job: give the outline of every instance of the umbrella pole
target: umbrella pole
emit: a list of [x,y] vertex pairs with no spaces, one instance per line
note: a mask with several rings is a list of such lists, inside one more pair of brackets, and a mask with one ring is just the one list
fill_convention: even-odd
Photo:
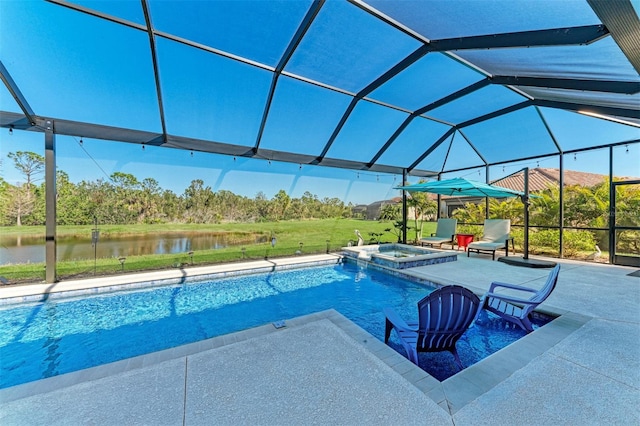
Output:
[[536,259],[529,260],[529,206],[530,202],[529,195],[529,186],[528,177],[529,167],[519,170],[523,172],[524,180],[524,192],[521,196],[521,200],[524,205],[524,251],[522,259],[507,256],[499,258],[498,260],[511,265],[518,266],[522,266],[534,268],[549,268],[553,267],[557,264],[554,262],[544,260]]

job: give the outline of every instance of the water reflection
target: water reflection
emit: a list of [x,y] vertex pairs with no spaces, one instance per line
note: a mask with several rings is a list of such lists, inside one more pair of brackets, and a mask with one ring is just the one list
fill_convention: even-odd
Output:
[[[93,259],[95,254],[97,258],[108,258],[150,254],[170,254],[201,250],[218,249],[236,245],[252,244],[264,242],[266,236],[254,234],[185,232],[187,233],[151,233],[118,237],[108,236],[101,236],[96,248],[92,244],[90,236],[86,238],[70,237],[59,237],[57,247],[57,261],[88,259]],[[0,264],[30,263],[45,262],[45,243],[43,237],[23,236],[0,236]]]

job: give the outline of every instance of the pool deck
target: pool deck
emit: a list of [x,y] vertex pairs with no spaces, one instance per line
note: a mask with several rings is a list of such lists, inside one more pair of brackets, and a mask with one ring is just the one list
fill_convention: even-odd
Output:
[[[286,320],[286,327],[276,329],[272,324],[143,356],[0,390],[0,425],[54,424],[151,424],[156,425],[237,424],[292,425],[315,424],[418,424],[423,425],[564,424],[569,425],[640,424],[640,278],[627,275],[638,269],[563,260],[558,285],[540,310],[562,315],[558,319],[446,381],[440,383],[334,310]],[[491,281],[503,281],[541,288],[549,270],[515,267],[480,256],[467,257],[461,252],[458,261],[402,270],[418,277],[442,284],[459,283],[479,293],[486,291]],[[50,285],[0,287],[0,299],[118,284],[124,282],[155,280],[232,270],[335,261],[335,255],[318,255],[115,277],[66,282]]]

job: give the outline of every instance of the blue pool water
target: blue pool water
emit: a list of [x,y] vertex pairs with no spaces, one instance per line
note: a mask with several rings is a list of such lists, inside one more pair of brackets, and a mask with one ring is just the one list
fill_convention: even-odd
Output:
[[[293,317],[333,308],[381,340],[384,333],[383,307],[391,307],[408,320],[417,317],[416,302],[431,292],[433,288],[349,263],[339,265],[277,272],[141,290],[123,291],[96,296],[54,300],[0,309],[0,389],[11,386],[177,346]],[[487,317],[478,325],[472,327],[457,344],[464,365],[469,366],[523,336],[524,332],[497,318]],[[441,381],[458,372],[451,355],[446,353],[421,354],[421,367]],[[405,354],[401,346],[392,340],[391,345],[399,352]]]

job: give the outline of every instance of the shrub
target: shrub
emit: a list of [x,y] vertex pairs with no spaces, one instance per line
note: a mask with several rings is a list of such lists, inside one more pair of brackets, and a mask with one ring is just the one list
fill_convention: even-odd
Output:
[[483,226],[477,225],[458,225],[456,231],[457,233],[464,234],[473,234],[475,238],[475,240],[479,240],[482,237],[483,233]]
[[[564,255],[570,257],[575,256],[582,251],[588,251],[592,252],[595,250],[596,242],[595,238],[592,232],[588,231],[583,231],[565,230],[563,234],[563,241]],[[533,254],[541,254],[558,253],[559,239],[559,230],[555,229],[544,229],[540,230],[530,230],[529,237],[529,251]],[[515,244],[522,251],[524,244],[524,232],[523,228],[512,228],[511,234],[514,238]]]
[[588,231],[565,231],[563,235],[564,254],[571,256],[576,254],[580,251],[595,251],[596,241],[592,232]]

